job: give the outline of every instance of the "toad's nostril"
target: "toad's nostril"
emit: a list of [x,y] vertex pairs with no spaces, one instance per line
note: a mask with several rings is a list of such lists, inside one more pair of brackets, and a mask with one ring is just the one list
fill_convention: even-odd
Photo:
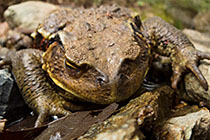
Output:
[[126,75],[121,73],[122,74],[119,74],[120,81],[121,80],[127,80],[128,78]]
[[110,82],[109,81],[108,77],[105,75],[104,76],[102,75],[96,77],[97,82],[101,84],[106,83]]

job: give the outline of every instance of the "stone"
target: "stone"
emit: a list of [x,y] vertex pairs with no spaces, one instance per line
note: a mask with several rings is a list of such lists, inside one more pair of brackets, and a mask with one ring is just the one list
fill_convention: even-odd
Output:
[[184,29],[183,32],[186,36],[187,34],[187,36],[194,45],[196,48],[197,49],[205,52],[206,51],[210,52],[210,46],[209,48],[210,42],[210,34],[202,33],[198,31],[190,29]]
[[57,9],[58,7],[52,4],[46,3],[39,1],[27,1],[29,2],[24,2],[19,4],[13,5],[9,7],[8,8],[4,13],[4,17],[12,29],[17,28],[21,31],[26,33],[34,31],[37,27],[39,23],[53,11]]
[[[0,99],[0,103],[4,104],[8,102],[9,101],[9,97],[13,86],[14,81],[11,77],[11,74],[7,72],[9,71],[4,70],[0,70],[0,94],[1,98]],[[4,114],[0,114],[1,115],[2,115]]]
[[4,117],[5,118],[10,122],[11,121],[13,121],[19,118],[21,113],[23,113],[24,115],[25,109],[25,105],[24,101],[22,97],[12,76],[7,69],[1,69],[0,72],[0,116]]
[[[199,109],[198,107],[194,106],[188,106],[174,113],[173,116],[168,119],[161,124],[156,126],[155,135],[156,133],[155,139],[174,140],[195,140],[196,138],[200,140],[209,140],[209,134],[208,134],[210,126],[210,114],[208,109],[204,108]],[[198,129],[201,128],[203,129]]]
[[7,32],[6,39],[4,43],[5,47],[11,49],[19,50],[28,48],[32,48],[33,44],[32,38],[27,35],[24,34],[16,30],[11,30]]
[[9,30],[9,26],[7,22],[1,22],[0,25],[0,30],[1,28],[0,33],[0,46],[4,46],[4,44],[6,40],[6,35]]
[[5,35],[8,31],[9,30],[9,26],[7,22],[4,22],[0,23],[0,30],[1,28],[0,33],[0,37],[5,36]]
[[116,140],[114,139],[121,140],[141,140],[145,139],[145,137],[142,132],[138,129],[138,124],[136,123],[135,119],[130,119],[132,120],[127,120],[127,122],[118,128],[113,130],[109,130],[101,133],[97,135],[96,140]]

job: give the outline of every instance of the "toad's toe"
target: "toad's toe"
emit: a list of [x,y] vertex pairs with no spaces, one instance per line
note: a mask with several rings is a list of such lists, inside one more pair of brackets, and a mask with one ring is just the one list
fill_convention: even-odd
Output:
[[60,116],[58,117],[69,115],[71,112],[61,107],[53,107],[49,109],[45,109],[40,111],[37,119],[35,123],[35,127],[36,127],[43,125],[48,119],[49,121],[50,116],[55,115]]
[[191,71],[196,77],[201,85],[205,90],[208,90],[208,84],[205,78],[199,69],[197,65],[199,61],[199,60],[206,59],[210,59],[210,53],[202,52],[193,48],[185,48],[183,49],[174,55],[172,57],[172,62],[173,74],[171,79],[172,83],[172,88],[176,89],[177,88],[177,84],[180,80],[183,73],[186,72],[187,69]]
[[199,69],[196,65],[195,63],[190,63],[192,64],[187,64],[187,68],[189,68],[193,73],[196,77],[201,85],[205,90],[208,90],[208,84],[205,78]]
[[172,74],[171,80],[172,84],[171,82],[171,86],[173,89],[177,89],[177,85],[180,80],[181,80],[181,76],[182,74],[180,70],[176,71],[173,71],[173,76]]

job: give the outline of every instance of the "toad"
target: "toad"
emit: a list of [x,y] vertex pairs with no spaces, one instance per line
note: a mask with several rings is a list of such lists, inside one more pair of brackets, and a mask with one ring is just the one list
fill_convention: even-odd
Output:
[[[60,116],[69,114],[72,111],[88,109],[84,102],[88,102],[96,104],[109,104],[115,102],[120,102],[129,98],[141,85],[150,65],[151,55],[153,51],[161,55],[170,57],[172,65],[173,74],[171,78],[172,88],[176,89],[182,75],[189,70],[195,75],[204,89],[207,90],[208,86],[207,82],[197,66],[200,59],[210,59],[210,54],[196,50],[193,45],[184,34],[173,26],[158,17],[152,17],[141,23],[139,16],[131,16],[131,12],[127,8],[112,6],[102,6],[98,8],[84,9],[59,9],[51,14],[41,23],[33,34],[35,49],[26,49],[9,54],[7,59],[1,61],[1,65],[10,62],[18,85],[26,102],[38,115],[35,126],[41,125],[49,116],[54,115]],[[83,102],[82,106],[79,102]]]

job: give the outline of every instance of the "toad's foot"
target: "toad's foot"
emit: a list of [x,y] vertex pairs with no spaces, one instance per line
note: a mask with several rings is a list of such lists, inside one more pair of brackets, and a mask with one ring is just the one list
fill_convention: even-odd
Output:
[[[33,105],[31,103],[30,106],[32,106],[36,111],[38,115],[38,117],[35,123],[35,127],[37,127],[43,125],[48,119],[49,121],[50,116],[55,115],[56,115],[60,117],[61,116],[65,116],[71,113],[71,112],[65,109],[66,108],[62,106],[63,102],[65,104],[70,104],[66,102],[62,99],[57,102],[49,99],[45,98],[45,96],[41,96],[36,99],[32,101]],[[58,98],[60,97],[56,97],[54,98]],[[63,101],[61,104],[61,100]]]
[[210,59],[210,53],[204,52],[202,52],[191,47],[186,47],[173,54],[172,57],[172,62],[173,74],[171,78],[172,84],[172,88],[176,89],[177,88],[177,84],[181,79],[182,74],[188,69],[193,72],[193,73],[199,81],[199,82],[205,90],[208,90],[208,84],[206,80],[201,72],[197,66],[199,61],[199,60],[206,59]]
[[153,17],[148,19],[141,24],[141,22],[137,22],[139,18],[135,18],[134,22],[136,27],[136,29],[134,29],[134,35],[136,34],[140,40],[146,40],[151,48],[157,53],[161,55],[168,56],[172,59],[172,64],[173,74],[171,79],[172,83],[172,88],[176,89],[177,88],[177,84],[181,79],[182,74],[187,71],[187,69],[191,70],[197,78],[202,86],[205,90],[208,90],[208,84],[206,80],[200,71],[197,66],[199,60],[204,59],[210,59],[210,54],[205,52],[202,52],[198,50],[196,50],[194,46],[184,33],[183,35],[182,30],[179,30],[170,24],[158,17]]
[[68,110],[76,111],[74,110],[85,110],[86,106],[78,105],[74,104],[68,100],[64,99],[63,97],[56,93],[55,95],[52,91],[49,95],[43,92],[43,93],[38,96],[37,98],[33,99],[32,100],[28,105],[38,114],[38,117],[35,123],[35,127],[37,127],[43,125],[51,116],[55,115],[59,117],[65,116],[70,114],[72,113]]

